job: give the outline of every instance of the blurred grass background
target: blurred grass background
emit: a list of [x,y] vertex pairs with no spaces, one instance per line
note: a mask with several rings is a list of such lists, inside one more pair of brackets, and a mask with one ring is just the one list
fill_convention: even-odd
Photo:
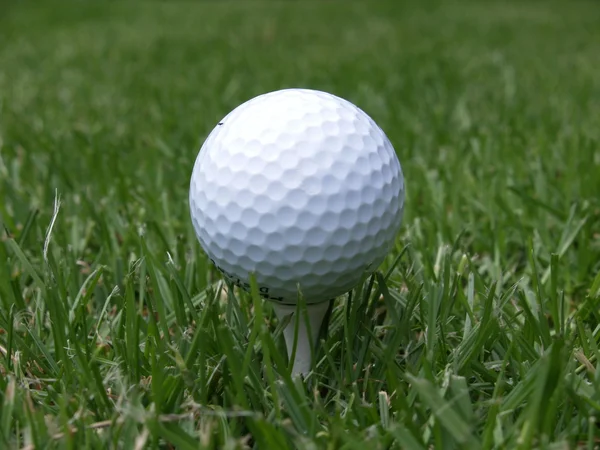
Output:
[[[65,199],[76,194],[85,202],[105,201],[142,219],[149,217],[181,227],[186,227],[186,191],[193,158],[207,133],[222,116],[246,99],[269,90],[297,86],[331,91],[360,105],[382,125],[397,148],[408,182],[407,220],[439,221],[429,230],[440,230],[442,240],[451,240],[468,224],[486,233],[473,232],[477,252],[489,246],[490,233],[500,231],[524,238],[513,216],[525,202],[507,190],[511,187],[562,212],[556,218],[545,208],[525,208],[520,223],[527,226],[544,216],[550,229],[555,219],[565,219],[572,203],[600,192],[599,178],[587,166],[596,158],[591,149],[598,137],[598,27],[599,10],[594,3],[556,4],[418,4],[310,2],[94,3],[45,3],[11,8],[4,14],[1,82],[3,155],[21,153],[19,168],[30,175],[31,185],[5,185],[14,218],[23,221],[31,206],[50,205],[57,188]],[[169,196],[170,216],[154,204],[161,194]]]

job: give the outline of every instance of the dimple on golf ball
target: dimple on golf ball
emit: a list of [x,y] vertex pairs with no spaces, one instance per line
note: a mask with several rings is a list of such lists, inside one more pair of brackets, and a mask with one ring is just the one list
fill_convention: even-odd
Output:
[[288,304],[297,303],[299,290],[307,303],[315,303],[332,299],[352,289],[364,274],[376,270],[392,246],[401,224],[404,204],[404,182],[401,167],[393,147],[383,131],[366,113],[348,101],[324,92],[304,89],[286,89],[258,96],[240,105],[219,122],[202,146],[195,163],[191,179],[189,199],[193,225],[202,248],[221,272],[234,283],[244,288],[249,288],[250,274],[254,274],[261,294],[265,299]]

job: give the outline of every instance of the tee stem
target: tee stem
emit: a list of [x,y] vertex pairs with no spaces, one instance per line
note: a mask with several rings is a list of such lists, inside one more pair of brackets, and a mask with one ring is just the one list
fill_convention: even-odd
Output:
[[[288,357],[291,359],[294,349],[296,330],[297,325],[297,339],[295,356],[292,364],[292,377],[300,375],[305,376],[311,371],[312,355],[311,347],[316,347],[317,342],[322,323],[330,305],[329,301],[306,305],[306,314],[295,305],[277,304],[273,304],[274,311],[280,321],[284,319],[288,315],[292,314],[291,319],[283,331],[287,349]],[[300,318],[296,317],[296,312],[300,312]],[[307,321],[310,328],[307,327]]]

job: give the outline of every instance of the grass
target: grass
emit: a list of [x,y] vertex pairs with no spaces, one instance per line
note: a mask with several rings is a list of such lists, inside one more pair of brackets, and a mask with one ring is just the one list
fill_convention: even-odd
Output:
[[[0,18],[0,302],[0,448],[359,449],[595,449],[600,443],[600,96],[600,11],[594,2],[431,3],[365,2],[175,2],[23,2],[4,5]],[[208,131],[233,107],[259,93],[290,86],[322,88],[361,105],[387,132],[401,160],[407,183],[406,217],[395,248],[377,274],[335,303],[313,372],[305,382],[290,380],[280,328],[268,304],[245,292],[228,292],[197,244],[189,218],[186,192],[195,156]]]

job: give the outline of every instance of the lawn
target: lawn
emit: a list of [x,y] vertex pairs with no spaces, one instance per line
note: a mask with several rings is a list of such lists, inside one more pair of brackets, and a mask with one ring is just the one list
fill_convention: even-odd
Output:
[[[5,2],[0,8],[0,308],[0,448],[241,449],[595,449],[600,445],[600,31],[600,9],[596,2],[467,2],[251,1],[233,0],[217,2]],[[188,209],[189,180],[196,155],[207,134],[226,113],[254,95],[286,87],[316,88],[347,98],[369,113],[387,133],[401,161],[407,188],[404,221],[394,249],[375,275],[335,303],[311,374],[304,381],[290,378],[281,330],[269,304],[248,293],[228,289],[195,240]]]

